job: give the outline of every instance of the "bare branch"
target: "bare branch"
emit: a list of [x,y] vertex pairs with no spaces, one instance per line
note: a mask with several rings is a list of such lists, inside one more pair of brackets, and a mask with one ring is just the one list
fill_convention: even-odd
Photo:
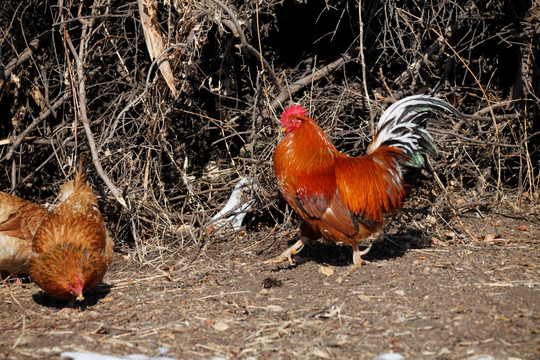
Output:
[[358,5],[359,27],[359,32],[360,52],[359,52],[361,60],[362,72],[362,78],[364,94],[370,113],[370,119],[371,133],[374,134],[375,128],[375,123],[374,121],[375,115],[371,108],[371,101],[367,87],[366,66],[364,54],[364,25],[362,17],[362,0],[358,0]]
[[[79,97],[79,108],[82,121],[92,155],[92,161],[98,173],[109,189],[117,201],[127,209],[126,203],[118,189],[110,179],[104,170],[99,159],[99,155],[91,128],[87,113],[87,104],[85,84],[85,79],[83,63],[75,48],[69,35],[66,31],[65,34],[67,43],[74,58],[77,66],[77,72],[79,85],[79,89],[78,93]],[[84,47],[84,36],[81,37],[81,54]],[[87,26],[85,22],[83,22],[83,35],[86,33]]]

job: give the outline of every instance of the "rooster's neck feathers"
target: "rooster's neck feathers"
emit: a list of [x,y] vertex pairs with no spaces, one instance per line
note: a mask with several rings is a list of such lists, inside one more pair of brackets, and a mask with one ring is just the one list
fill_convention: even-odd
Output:
[[286,166],[296,167],[299,172],[310,172],[310,168],[315,168],[330,161],[332,162],[336,154],[339,154],[335,147],[317,123],[311,118],[304,116],[297,116],[302,122],[300,127],[294,131],[287,134],[281,141],[276,149],[275,158],[282,158],[295,159],[292,163],[287,164]]

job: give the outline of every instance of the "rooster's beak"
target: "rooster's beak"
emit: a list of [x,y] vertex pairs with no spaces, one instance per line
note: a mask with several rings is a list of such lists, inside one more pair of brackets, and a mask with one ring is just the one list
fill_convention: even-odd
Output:
[[286,133],[287,129],[285,128],[281,128],[280,132],[281,130],[281,133]]

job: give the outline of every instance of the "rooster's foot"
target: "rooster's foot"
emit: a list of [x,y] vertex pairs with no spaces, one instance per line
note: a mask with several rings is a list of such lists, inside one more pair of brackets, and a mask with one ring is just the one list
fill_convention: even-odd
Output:
[[264,264],[275,263],[280,263],[284,261],[288,260],[291,266],[294,265],[294,261],[291,256],[298,254],[303,248],[305,243],[308,239],[306,238],[302,238],[299,240],[293,245],[276,258],[270,259],[264,262]]
[[359,251],[359,247],[358,244],[354,244],[353,247],[353,269],[356,269],[361,267],[362,265],[362,261],[361,257],[366,254],[371,250],[372,244],[371,242],[366,249]]

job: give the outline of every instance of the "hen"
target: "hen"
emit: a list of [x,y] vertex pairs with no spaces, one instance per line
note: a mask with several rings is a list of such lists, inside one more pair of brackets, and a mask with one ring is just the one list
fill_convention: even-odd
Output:
[[32,240],[36,232],[44,219],[49,213],[46,209],[34,203],[8,194],[4,192],[0,192],[0,273],[4,275],[26,275],[29,273],[28,264],[28,258],[32,251]]
[[106,227],[95,196],[86,181],[81,161],[73,179],[61,187],[60,196],[61,202],[52,214],[46,218],[36,233],[32,245],[33,253],[29,260],[30,276],[34,282],[51,296],[62,299],[84,299],[83,294],[102,280],[113,257],[113,242],[110,234]]
[[361,266],[361,256],[367,253],[372,245],[360,253],[359,241],[367,238],[381,229],[383,225],[383,215],[400,208],[405,197],[403,171],[407,167],[422,167],[425,163],[425,156],[436,152],[434,140],[426,129],[427,115],[434,110],[447,110],[466,121],[458,111],[444,101],[425,95],[417,95],[402,99],[391,106],[384,112],[377,125],[373,142],[368,146],[367,154],[351,158],[337,150],[314,120],[306,116],[307,112],[303,107],[293,105],[285,110],[281,118],[282,132],[287,132],[276,148],[274,156],[274,169],[281,194],[303,221],[300,226],[301,238],[277,258],[266,262],[279,262],[287,260],[292,264],[292,256],[300,251],[307,241],[323,237],[327,240],[349,244],[353,249],[353,262],[355,267]]

